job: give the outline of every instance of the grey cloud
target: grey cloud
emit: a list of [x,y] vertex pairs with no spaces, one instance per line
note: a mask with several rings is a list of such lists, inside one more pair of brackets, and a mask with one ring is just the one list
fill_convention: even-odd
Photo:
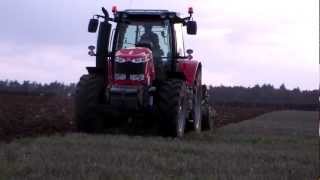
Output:
[[0,19],[2,23],[0,37],[0,41],[12,41],[24,44],[34,44],[38,43],[49,44],[75,44],[88,42],[90,36],[86,33],[88,19],[99,10],[98,3],[90,3],[90,1],[78,0],[70,0],[66,1],[58,0],[47,0],[49,1],[37,0],[30,1],[20,0],[13,1],[5,0],[0,1]]

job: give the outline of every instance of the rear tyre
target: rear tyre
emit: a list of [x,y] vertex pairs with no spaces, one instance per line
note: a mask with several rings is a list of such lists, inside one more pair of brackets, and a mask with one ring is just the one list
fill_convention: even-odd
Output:
[[193,127],[195,131],[195,132],[200,133],[202,128],[202,123],[201,106],[202,95],[201,84],[201,71],[198,71],[195,84],[195,87],[193,99],[192,120],[193,118]]
[[202,130],[206,131],[213,130],[214,128],[214,118],[212,110],[211,110],[209,105],[203,105],[202,108]]
[[206,87],[204,86],[202,86],[202,103],[201,101],[202,107],[201,111],[202,121],[202,130],[206,131],[213,130],[214,128],[214,119],[215,121],[214,111],[211,107],[209,103],[209,99]]
[[161,134],[165,136],[178,137],[183,137],[185,129],[186,119],[186,111],[187,113],[186,106],[186,86],[183,80],[176,79],[172,79],[164,82],[158,87],[156,98],[156,105],[158,113],[158,118],[160,126],[160,130]]
[[80,79],[79,83],[77,84],[75,98],[75,121],[77,129],[82,132],[91,133],[99,133],[103,131],[104,126],[102,118],[100,117],[96,107],[100,102],[102,98],[101,97],[103,90],[104,85],[103,78],[99,76],[95,75],[83,75]]

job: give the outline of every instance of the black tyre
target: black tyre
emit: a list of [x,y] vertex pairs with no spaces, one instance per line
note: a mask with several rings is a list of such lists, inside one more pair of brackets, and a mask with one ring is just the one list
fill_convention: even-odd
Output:
[[203,105],[202,108],[202,130],[206,131],[213,130],[214,128],[214,118],[212,110],[211,110],[209,105]]
[[196,78],[194,93],[193,98],[193,106],[192,111],[193,127],[195,132],[200,133],[202,128],[202,114],[201,110],[202,92],[201,87],[202,89],[201,82],[201,71],[202,70],[198,71]]
[[155,101],[157,107],[158,117],[160,128],[160,133],[166,136],[177,137],[183,137],[185,129],[186,119],[186,112],[187,114],[186,105],[186,86],[183,80],[176,79],[172,79],[162,83],[159,85]]
[[99,76],[95,75],[83,75],[80,79],[79,83],[77,84],[75,98],[75,120],[76,126],[79,131],[90,133],[99,133],[103,131],[104,125],[102,120],[96,108],[96,107],[101,101],[102,94],[104,85],[103,78]]
[[209,99],[207,91],[206,86],[202,86],[202,100],[201,104],[202,108],[201,110],[202,122],[202,130],[206,131],[213,130],[214,128],[214,120],[215,118],[214,113],[215,113],[213,109],[211,107],[209,103]]

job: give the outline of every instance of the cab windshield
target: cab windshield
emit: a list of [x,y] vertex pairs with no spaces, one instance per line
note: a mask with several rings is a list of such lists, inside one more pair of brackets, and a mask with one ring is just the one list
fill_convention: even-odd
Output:
[[171,51],[169,27],[169,23],[161,22],[141,22],[137,21],[135,22],[130,22],[130,24],[123,23],[119,24],[118,35],[116,46],[116,50],[127,48],[131,48],[139,46],[139,43],[143,43],[148,42],[151,46],[154,58],[160,58],[166,62],[171,55]]

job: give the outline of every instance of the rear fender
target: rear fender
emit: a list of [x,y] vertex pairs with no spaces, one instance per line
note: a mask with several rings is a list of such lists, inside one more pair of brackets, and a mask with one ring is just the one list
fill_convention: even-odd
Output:
[[196,77],[198,70],[201,70],[201,63],[197,61],[191,60],[180,60],[178,63],[179,70],[184,74],[186,81],[187,85],[189,86],[193,86],[195,82],[196,78]]

